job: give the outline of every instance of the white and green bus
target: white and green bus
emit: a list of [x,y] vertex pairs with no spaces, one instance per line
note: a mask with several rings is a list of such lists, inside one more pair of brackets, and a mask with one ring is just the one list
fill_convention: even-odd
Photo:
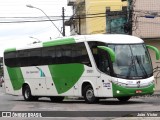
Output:
[[67,37],[46,42],[34,44],[26,47],[18,48],[12,48],[4,50],[4,75],[5,87],[6,93],[14,95],[22,95],[26,101],[36,100],[40,97],[50,97],[51,101],[58,102],[62,101],[65,96],[83,97],[87,103],[93,103],[97,101],[102,98],[116,98],[121,101],[127,101],[133,96],[153,94],[155,89],[153,72],[151,59],[147,48],[154,50],[156,54],[156,58],[159,59],[159,53],[158,49],[154,47],[149,45],[145,45],[144,41],[139,38],[133,36],[125,35],[100,35],[83,35]]

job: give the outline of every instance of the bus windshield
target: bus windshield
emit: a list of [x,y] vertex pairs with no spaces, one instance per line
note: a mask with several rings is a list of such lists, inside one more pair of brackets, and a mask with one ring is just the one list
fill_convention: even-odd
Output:
[[138,79],[147,78],[153,75],[153,72],[151,60],[147,49],[145,45],[143,44],[134,44],[132,45],[108,45],[108,47],[112,48],[115,53],[116,57],[115,63],[114,61],[113,64],[113,68],[114,74],[116,77],[128,79]]

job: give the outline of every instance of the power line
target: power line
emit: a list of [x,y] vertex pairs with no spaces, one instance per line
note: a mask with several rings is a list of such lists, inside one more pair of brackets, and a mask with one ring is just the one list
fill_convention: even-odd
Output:
[[[1,18],[14,18],[12,19],[16,18],[14,19],[21,18],[46,18],[46,16],[39,16],[35,17],[0,17]],[[61,16],[48,16],[51,18],[55,17],[56,18],[63,17]],[[72,17],[70,16],[64,16],[67,17]]]
[[[46,18],[46,16],[38,16],[36,17],[0,17],[1,18]],[[106,15],[106,13],[94,13],[96,14],[91,14],[77,15],[78,16],[91,16],[102,15]],[[63,17],[61,16],[49,16],[50,18],[55,17]],[[66,18],[67,17],[71,18],[73,15],[69,16],[63,16]],[[76,15],[75,14],[75,16],[76,16]]]
[[[35,17],[0,17],[1,18],[6,18],[4,19],[12,18],[10,19],[14,18],[12,19],[26,18],[24,19],[29,18],[46,18],[46,16],[39,16]],[[97,16],[95,15],[106,15],[106,13],[98,13],[94,14],[90,14],[79,15],[77,15],[83,17],[84,19],[84,16],[89,16],[85,18],[96,16],[95,17]],[[55,18],[53,17],[58,18],[62,18],[62,16],[48,16],[51,18]],[[69,18],[74,17],[72,18],[76,19],[76,17],[70,16],[64,16],[65,18]],[[141,11],[134,11],[137,12],[143,12]],[[118,13],[118,15],[119,15],[119,14]],[[76,15],[75,14],[75,16],[76,16]],[[79,17],[78,16],[78,18],[79,18]]]
[[[153,11],[144,10],[140,10],[136,9],[138,10],[134,10],[134,12],[139,13],[147,13],[145,14],[155,12],[157,13],[160,13],[160,11],[157,11],[153,10],[155,11],[151,10]],[[0,18],[46,18],[46,16],[42,16],[32,17],[27,17],[29,16],[25,17],[27,16],[23,17],[16,17],[18,16],[12,17],[5,17],[1,16]],[[78,16],[88,16],[101,15],[105,15],[107,14],[103,12],[103,13],[87,14],[81,15]],[[56,17],[60,18],[59,17],[61,18],[63,16],[48,16],[51,18]],[[69,17],[69,18],[73,16],[74,15],[70,16],[65,16],[65,18],[68,17]],[[128,10],[127,15],[129,12]],[[75,16],[76,16],[76,15],[75,14]]]
[[[49,20],[45,17],[47,16],[39,16],[37,17],[0,17],[0,20],[3,19],[5,19],[5,21],[0,21],[0,24],[1,23],[19,23],[34,22],[41,22],[56,21],[62,21],[62,19],[63,21],[62,16],[49,16],[51,19],[52,20]],[[86,14],[78,16],[64,16],[65,18],[64,20],[68,20],[67,18],[69,18],[73,20],[80,19],[93,18],[106,17],[106,13],[98,13],[94,14]],[[39,20],[14,20],[16,19],[41,19]],[[140,11],[135,11],[140,13],[142,12]],[[13,20],[8,20],[7,22],[7,19],[11,19]],[[56,19],[54,19],[52,18],[56,18]],[[59,19],[57,19],[57,18],[61,18]],[[113,15],[108,15],[111,16]],[[159,17],[158,15],[157,17]]]
[[[63,19],[53,19],[55,20],[52,19],[50,20],[27,20],[19,21],[21,20],[17,21],[0,21],[0,23],[20,23],[33,22],[42,22],[55,21],[62,21]],[[80,19],[90,18],[104,17],[107,17],[105,16],[95,16],[93,17],[80,17]],[[79,19],[78,17],[76,18],[71,18],[74,19]],[[66,20],[67,20],[69,19],[64,19]]]
[[42,22],[55,21],[59,21],[63,19],[58,19],[56,20],[34,20],[36,21],[32,20],[28,20],[24,21],[26,20],[22,21],[3,21],[1,22],[0,20],[0,23],[20,23],[33,22]]

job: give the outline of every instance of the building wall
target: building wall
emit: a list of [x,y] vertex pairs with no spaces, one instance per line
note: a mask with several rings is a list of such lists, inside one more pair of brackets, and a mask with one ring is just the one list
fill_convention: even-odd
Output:
[[[76,0],[76,1],[73,7],[73,11],[74,17],[81,17],[81,20],[77,19],[76,18],[72,24],[71,22],[71,35],[80,34],[89,34],[106,33],[106,8],[109,8],[111,12],[112,11],[121,11],[123,6],[127,6],[127,1],[122,2],[121,0]],[[79,23],[80,21],[80,25],[79,27]],[[101,13],[103,14],[98,14]],[[100,16],[102,17],[99,17]]]
[[[135,27],[133,29],[133,35],[143,38],[155,38],[160,37],[159,30],[160,32],[160,12],[159,14],[160,8],[160,0],[136,0],[134,9],[135,12],[133,13],[135,14],[133,18],[133,22]],[[158,15],[154,18],[147,18],[144,16],[148,15],[150,16],[154,14],[156,14]]]
[[[110,11],[120,11],[122,10],[122,6],[127,6],[127,2],[123,2],[120,0],[113,0],[115,1],[111,0],[85,0],[86,12],[87,16],[89,13],[90,17],[94,17],[93,18],[86,18],[86,25],[87,31],[86,29],[86,34],[93,34],[102,33],[106,33],[106,19],[105,15],[106,11],[106,8],[110,8]],[[95,17],[95,15],[91,15],[93,14],[97,14],[96,16],[104,16],[102,17]],[[99,14],[100,13],[105,13],[103,14]]]

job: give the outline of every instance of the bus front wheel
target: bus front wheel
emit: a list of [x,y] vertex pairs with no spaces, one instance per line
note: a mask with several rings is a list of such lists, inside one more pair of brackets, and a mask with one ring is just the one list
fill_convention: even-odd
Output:
[[91,104],[92,103],[98,102],[99,99],[98,98],[94,96],[94,91],[91,85],[87,85],[84,89],[84,98],[86,102],[87,103]]
[[117,97],[117,98],[120,102],[124,102],[128,101],[131,97],[132,96],[128,96],[124,97]]

